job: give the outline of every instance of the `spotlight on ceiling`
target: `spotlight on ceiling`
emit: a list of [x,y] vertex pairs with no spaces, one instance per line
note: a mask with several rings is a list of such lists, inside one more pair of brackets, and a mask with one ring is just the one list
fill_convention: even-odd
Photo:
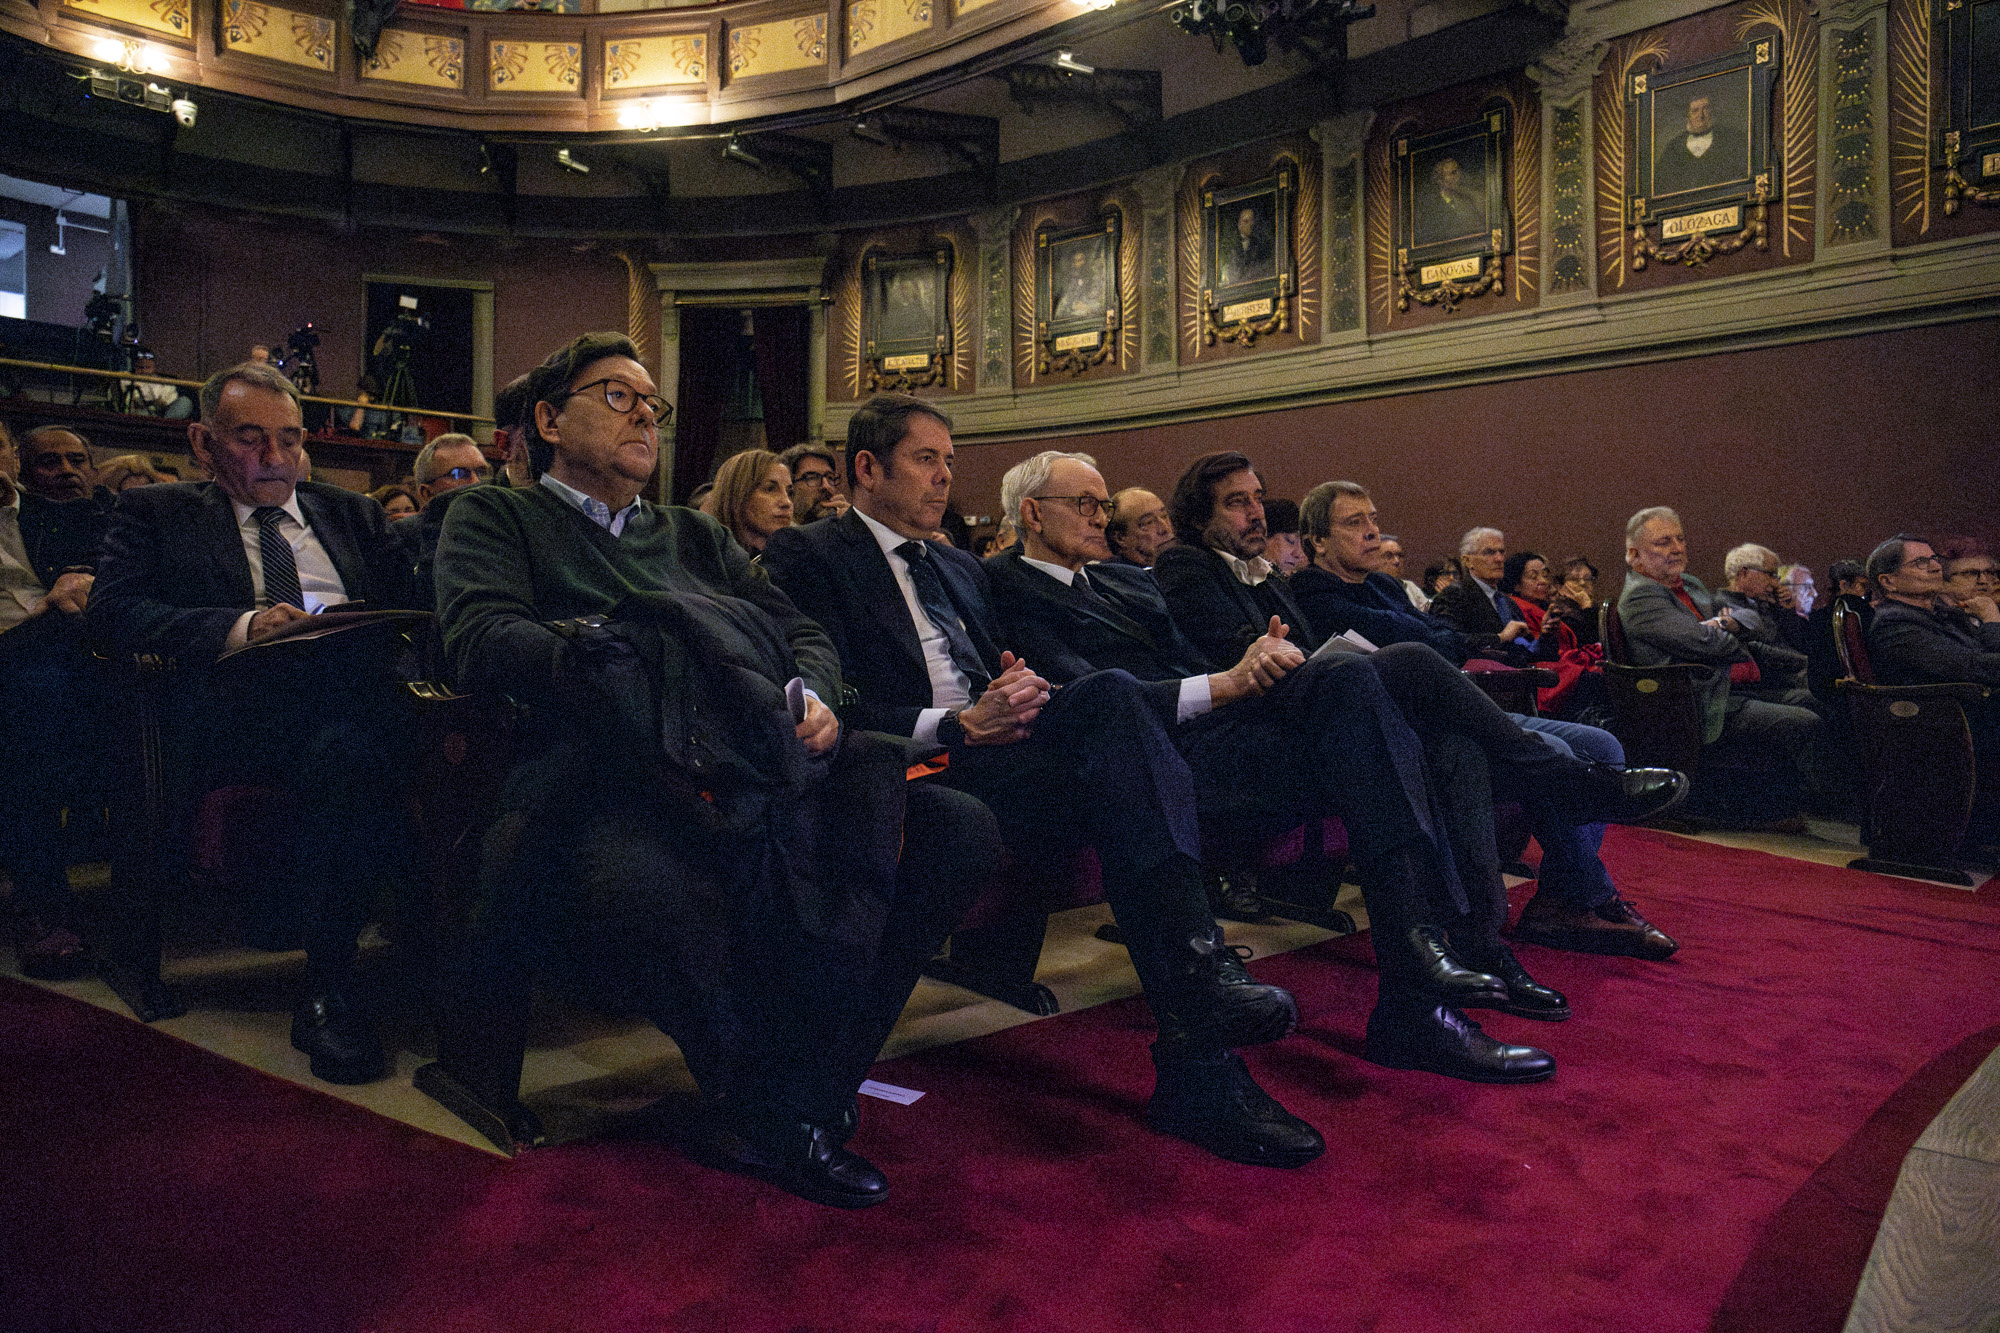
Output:
[[558,165],[569,171],[579,174],[588,174],[592,167],[576,159],[569,148],[561,148],[555,154],[555,159]]
[[1075,0],[1079,7],[1088,11],[1097,12],[1111,9],[1115,6],[1116,0]]
[[882,128],[881,124],[876,120],[865,117],[854,122],[850,130],[856,137],[883,147],[895,148],[899,146],[898,141]]
[[1090,76],[1096,72],[1095,67],[1077,60],[1069,49],[1060,49],[1051,61],[1055,68],[1074,75]]
[[762,168],[764,164],[762,159],[741,144],[737,136],[731,135],[724,146],[724,157],[754,168]]

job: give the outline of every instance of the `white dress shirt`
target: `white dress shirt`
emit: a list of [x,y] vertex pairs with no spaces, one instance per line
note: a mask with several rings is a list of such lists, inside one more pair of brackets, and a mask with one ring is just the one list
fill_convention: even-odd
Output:
[[[305,610],[311,614],[349,601],[338,571],[326,550],[304,519],[295,490],[282,507],[285,516],[278,521],[280,532],[292,548]],[[247,641],[249,622],[258,610],[268,609],[270,603],[265,592],[262,566],[261,525],[253,515],[258,507],[231,500],[251,573],[257,609],[243,614],[232,627],[225,643],[225,651],[243,646]]]
[[970,681],[951,658],[947,636],[931,622],[922,607],[906,561],[895,549],[910,540],[858,510],[854,510],[880,545],[903,597],[919,639],[932,688],[933,707],[921,710],[912,738],[927,744],[935,743],[938,724],[948,712],[969,706],[973,701],[970,691]]
[[[1209,677],[1205,673],[1181,679],[1177,704],[1177,721],[1184,722],[1211,711],[1213,706]],[[1083,578],[1086,587],[1096,592],[1085,572],[1022,555],[1023,561],[1067,586],[1073,586],[1076,579]]]
[[1223,558],[1239,581],[1248,586],[1255,586],[1262,583],[1275,572],[1275,567],[1261,555],[1247,561],[1226,551],[1216,550],[1217,554]]

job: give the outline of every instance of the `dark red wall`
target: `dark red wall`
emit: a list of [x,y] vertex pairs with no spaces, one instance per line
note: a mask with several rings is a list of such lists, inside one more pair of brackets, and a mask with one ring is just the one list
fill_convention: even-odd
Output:
[[563,241],[517,241],[391,233],[344,234],[316,223],[190,208],[134,204],[134,248],[139,317],[145,341],[159,353],[161,374],[199,380],[244,358],[253,342],[280,346],[289,333],[310,319],[324,339],[317,355],[323,393],[346,398],[360,372],[365,315],[364,273],[413,278],[488,281],[494,284],[495,389],[583,331],[626,329],[626,272],[621,260],[603,248]]
[[1365,484],[1417,567],[1456,550],[1459,533],[1482,523],[1504,529],[1512,549],[1533,548],[1552,558],[1588,553],[1617,585],[1626,518],[1648,504],[1670,504],[1684,516],[1697,575],[1717,579],[1728,547],[1753,540],[1813,566],[1823,584],[1830,560],[1865,552],[1898,529],[2000,536],[2000,328],[2000,320],[1988,319],[1770,349],[1568,374],[1040,443],[961,447],[955,484],[961,513],[995,513],[1004,469],[1042,447],[1074,448],[1097,456],[1112,489],[1140,483],[1165,495],[1187,463],[1204,452],[1237,447],[1259,463],[1271,494],[1298,498],[1319,481],[1345,477]]

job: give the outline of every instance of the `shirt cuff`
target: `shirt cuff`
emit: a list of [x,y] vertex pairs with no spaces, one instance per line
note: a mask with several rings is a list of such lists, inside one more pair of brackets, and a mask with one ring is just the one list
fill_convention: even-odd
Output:
[[1210,712],[1213,706],[1210,682],[1207,675],[1195,675],[1184,678],[1180,683],[1177,708],[1177,721],[1184,722]]
[[226,638],[224,648],[225,652],[242,647],[247,643],[250,623],[256,612],[250,611],[242,614],[233,625]]
[[913,734],[913,739],[924,744],[937,745],[937,730],[940,723],[950,710],[942,708],[929,708],[920,711]]

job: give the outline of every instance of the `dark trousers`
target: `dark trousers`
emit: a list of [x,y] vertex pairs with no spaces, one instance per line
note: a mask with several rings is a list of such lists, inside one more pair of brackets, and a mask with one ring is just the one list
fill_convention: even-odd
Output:
[[81,643],[77,618],[51,611],[0,634],[0,866],[11,876],[15,909],[59,920],[70,920],[76,907],[66,879],[62,810],[96,805],[102,790],[102,761],[96,703],[98,681],[92,660]]

